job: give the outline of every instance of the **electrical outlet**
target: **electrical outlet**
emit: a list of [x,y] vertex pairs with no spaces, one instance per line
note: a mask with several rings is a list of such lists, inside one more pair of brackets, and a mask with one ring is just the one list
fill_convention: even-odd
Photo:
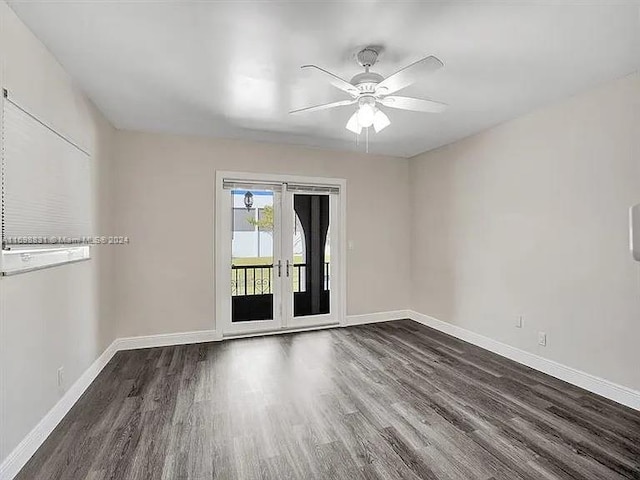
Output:
[[516,328],[523,328],[524,324],[524,316],[522,315],[520,315],[516,317],[516,321],[515,324]]
[[544,332],[538,332],[538,344],[541,346],[546,346],[547,344],[547,334]]
[[63,389],[64,387],[64,366],[63,368],[62,366],[58,368],[57,373],[57,385],[59,389]]

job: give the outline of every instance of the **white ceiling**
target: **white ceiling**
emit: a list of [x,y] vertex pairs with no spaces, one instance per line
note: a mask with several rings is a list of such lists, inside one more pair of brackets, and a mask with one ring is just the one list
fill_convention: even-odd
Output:
[[385,131],[370,136],[370,152],[408,157],[464,137],[597,84],[640,69],[640,9],[638,1],[513,2],[485,1],[428,2],[212,1],[144,1],[100,0],[31,2],[9,1],[18,15],[47,46],[117,128],[239,138],[349,150],[364,150],[344,127],[353,107],[295,116],[287,115],[290,109],[342,99],[346,94],[327,84],[318,74],[298,68],[312,62],[349,79],[361,70],[353,58],[358,49],[370,43],[386,48],[374,70],[385,76],[430,53],[442,59],[446,67],[401,92],[449,103],[450,109],[445,114],[426,114],[386,109],[393,123]]

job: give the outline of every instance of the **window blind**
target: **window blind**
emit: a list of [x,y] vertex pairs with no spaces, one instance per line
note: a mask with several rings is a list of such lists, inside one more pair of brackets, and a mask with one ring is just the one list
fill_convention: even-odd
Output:
[[280,192],[282,189],[282,183],[276,182],[247,181],[239,180],[227,179],[223,179],[223,189],[240,190],[267,190],[276,192]]
[[91,212],[91,168],[89,155],[16,104],[9,98],[5,98],[3,104],[3,127],[2,131],[4,147],[2,158],[2,229],[4,245],[50,244],[79,239],[93,235]]
[[287,191],[295,193],[298,192],[305,193],[328,194],[339,194],[340,190],[338,186],[310,184],[301,184],[287,183]]

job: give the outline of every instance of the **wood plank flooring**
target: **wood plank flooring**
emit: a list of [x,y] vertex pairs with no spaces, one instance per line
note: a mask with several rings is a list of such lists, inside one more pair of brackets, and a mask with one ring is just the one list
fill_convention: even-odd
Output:
[[355,327],[195,345],[157,348],[118,353],[17,477],[21,480],[188,479],[465,479],[640,479],[640,413],[609,401],[408,320]]

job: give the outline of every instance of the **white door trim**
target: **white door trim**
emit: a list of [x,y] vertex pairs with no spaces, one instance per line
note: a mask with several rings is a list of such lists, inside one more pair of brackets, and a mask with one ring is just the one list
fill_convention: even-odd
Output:
[[[222,187],[224,178],[233,179],[245,182],[266,182],[298,183],[314,185],[338,186],[340,190],[340,198],[338,207],[340,219],[338,237],[338,254],[340,259],[336,274],[339,285],[338,289],[334,292],[338,296],[337,307],[337,325],[347,326],[346,311],[347,294],[346,277],[347,250],[346,213],[346,179],[338,178],[272,174],[273,173],[240,172],[217,170],[216,174],[214,204],[213,208],[214,222],[214,257],[213,261],[214,275],[214,313],[213,328],[228,335],[236,335],[242,332],[230,333],[231,313],[230,307],[231,292],[229,266],[227,259],[231,257],[230,246],[225,240],[224,227],[228,224],[230,211],[226,215],[223,208],[218,215],[219,206],[228,203]],[[263,322],[243,322],[244,331],[249,334],[252,329],[259,330],[264,330],[266,326]],[[336,324],[335,320],[331,323]]]

